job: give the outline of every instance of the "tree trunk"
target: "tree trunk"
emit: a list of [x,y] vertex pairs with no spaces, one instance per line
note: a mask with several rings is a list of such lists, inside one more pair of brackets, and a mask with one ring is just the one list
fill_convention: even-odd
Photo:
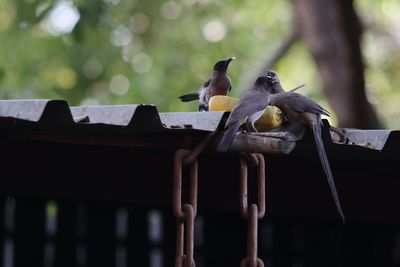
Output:
[[294,9],[301,36],[307,45],[316,63],[323,84],[324,92],[332,108],[337,116],[339,127],[347,127],[367,129],[368,128],[379,128],[380,124],[374,109],[367,99],[365,90],[364,69],[360,46],[360,39],[362,30],[356,13],[351,0],[294,0]]

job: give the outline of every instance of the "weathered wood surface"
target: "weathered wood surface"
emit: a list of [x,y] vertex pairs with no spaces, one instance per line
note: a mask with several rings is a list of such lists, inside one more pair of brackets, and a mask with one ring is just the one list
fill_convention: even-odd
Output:
[[283,132],[279,132],[271,133],[268,132],[264,133],[237,133],[231,148],[230,151],[247,152],[257,152],[269,154],[288,154],[296,147],[295,137],[289,133]]

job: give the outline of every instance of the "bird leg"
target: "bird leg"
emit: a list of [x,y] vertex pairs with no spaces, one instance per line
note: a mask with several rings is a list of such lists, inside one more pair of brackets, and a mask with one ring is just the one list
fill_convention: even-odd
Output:
[[247,132],[258,132],[258,131],[254,126],[253,124],[248,121],[246,121],[242,126],[245,130]]

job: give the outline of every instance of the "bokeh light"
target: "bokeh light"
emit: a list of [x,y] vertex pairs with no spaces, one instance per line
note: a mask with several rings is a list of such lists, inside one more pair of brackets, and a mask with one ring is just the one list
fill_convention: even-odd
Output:
[[79,20],[80,18],[80,14],[77,8],[74,6],[73,1],[69,1],[65,0],[66,1],[59,1],[50,12],[46,19],[43,23],[43,27],[52,35],[58,35],[67,33],[71,32]]
[[60,88],[65,89],[71,89],[76,86],[77,82],[77,76],[74,70],[73,70],[69,68],[63,68],[57,72],[56,79],[57,84]]
[[148,54],[144,53],[140,53],[136,55],[135,55],[132,60],[132,67],[137,73],[141,73],[142,74],[147,72],[151,69],[152,65],[152,60],[150,56]]
[[149,29],[150,25],[150,20],[148,16],[146,14],[142,13],[139,12],[139,13],[134,14],[131,19],[131,27],[134,32],[139,33],[144,33]]
[[128,92],[130,85],[129,79],[124,75],[120,74],[113,76],[110,82],[109,87],[111,92],[116,95],[120,96],[124,95]]
[[206,40],[212,42],[218,42],[222,40],[225,36],[226,32],[226,28],[224,24],[219,20],[213,20],[209,21],[204,25],[203,30],[203,35]]
[[83,68],[83,72],[86,77],[90,79],[96,79],[101,73],[103,69],[103,66],[99,60],[95,58],[91,58],[84,64]]
[[124,26],[120,25],[112,31],[111,36],[111,43],[116,46],[127,46],[133,39],[133,35],[129,28]]
[[172,20],[177,19],[182,13],[182,7],[178,2],[174,1],[168,1],[161,6],[161,14],[165,19]]

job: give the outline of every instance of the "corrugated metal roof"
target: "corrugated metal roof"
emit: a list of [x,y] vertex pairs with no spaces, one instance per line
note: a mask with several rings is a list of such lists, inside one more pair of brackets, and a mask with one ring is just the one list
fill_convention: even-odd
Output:
[[8,118],[23,121],[42,123],[65,124],[69,124],[73,123],[73,119],[71,114],[70,109],[66,101],[60,100],[40,100],[0,100],[0,118]]
[[[30,133],[33,138],[37,138],[38,130],[45,128],[47,133],[58,132],[57,138],[48,134],[45,138],[42,133],[41,139],[49,138],[49,140],[73,142],[88,142],[75,137],[79,135],[108,135],[112,133],[122,135],[146,133],[162,133],[169,138],[165,140],[170,143],[176,134],[176,141],[184,135],[186,141],[184,146],[191,146],[205,133],[215,131],[221,127],[228,116],[228,112],[197,112],[159,113],[156,106],[143,104],[121,105],[88,106],[70,107],[65,100],[50,100],[36,99],[34,100],[0,100],[0,127],[4,132],[13,133],[18,130],[18,134]],[[378,150],[382,150],[393,131],[387,130],[364,130],[342,129],[344,141],[332,134],[333,141],[339,144],[357,145]],[[260,149],[260,152],[270,152],[260,147],[270,140],[276,140],[275,137],[240,133],[237,139],[245,143],[251,151]],[[288,153],[296,146],[293,138],[288,137],[278,141],[282,153]],[[124,141],[115,142],[109,138],[100,142],[102,144],[112,144],[124,145]],[[154,140],[156,145],[161,143],[161,140]],[[74,134],[73,141],[67,134]],[[129,139],[124,139],[128,143],[134,146]],[[182,142],[174,142],[178,147]],[[193,138],[192,142],[187,140]],[[64,132],[64,136],[59,135]]]
[[124,127],[137,130],[149,130],[154,131],[170,129],[188,128],[197,130],[210,131],[216,130],[220,124],[224,116],[226,116],[225,112],[193,112],[171,113],[159,113],[154,105],[137,104],[131,105],[116,105],[88,106],[70,107],[66,101],[60,100],[0,100],[0,119],[12,119],[19,122],[35,122],[37,127],[41,127],[44,124],[53,124],[57,125],[62,124],[71,128],[75,126],[84,124],[89,125],[100,124],[110,126]]
[[385,130],[369,130],[347,129],[341,129],[345,140],[341,141],[339,140],[335,140],[336,135],[332,132],[332,138],[335,143],[341,144],[356,145],[377,150],[382,150],[384,147],[390,135],[397,131]]

